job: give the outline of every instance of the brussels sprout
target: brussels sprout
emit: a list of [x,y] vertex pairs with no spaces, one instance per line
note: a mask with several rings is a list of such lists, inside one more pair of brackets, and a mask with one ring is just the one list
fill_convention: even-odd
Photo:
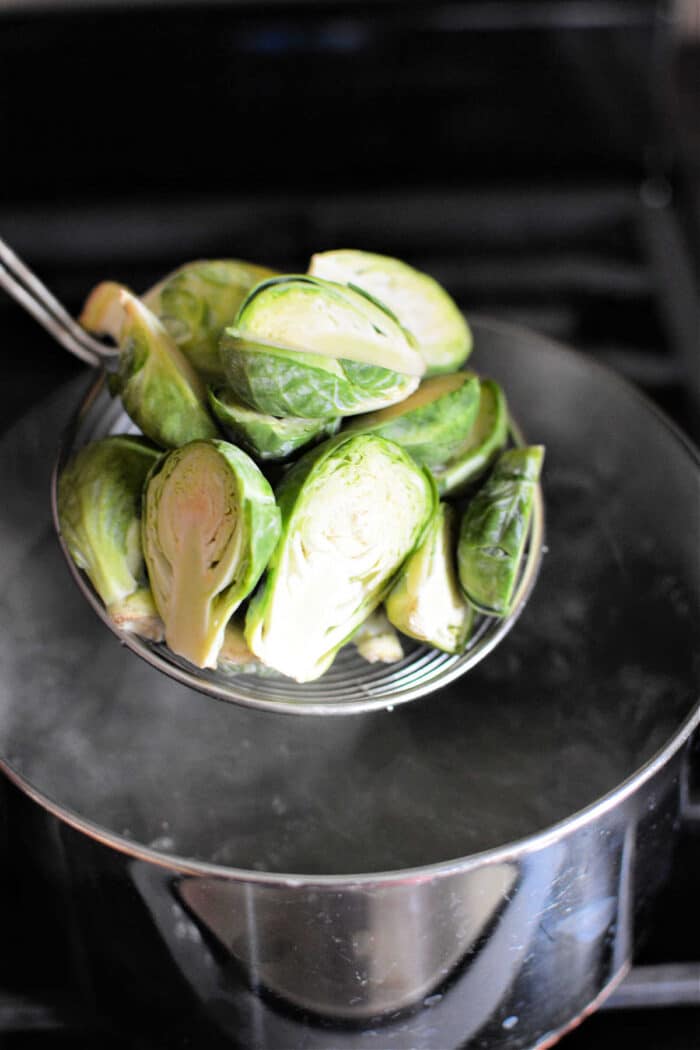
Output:
[[389,622],[385,613],[382,609],[376,609],[360,626],[353,636],[352,641],[361,656],[370,663],[392,663],[401,660],[403,656],[403,648],[399,637],[395,629]]
[[118,629],[126,631],[155,642],[161,642],[164,638],[164,625],[158,613],[150,588],[144,586],[111,605],[108,611],[111,620]]
[[253,461],[241,450],[222,440],[195,441],[165,455],[156,465],[146,484],[142,530],[143,550],[156,605],[163,620],[168,647],[198,667],[214,667],[223,641],[225,628],[233,612],[254,587],[266,565],[279,536],[280,516],[271,487]]
[[218,654],[217,669],[230,674],[249,673],[261,673],[267,670],[249,648],[245,639],[243,627],[234,616],[225,629],[223,643]]
[[461,586],[470,603],[478,610],[494,616],[505,616],[508,612],[526,541],[536,485],[539,479],[544,453],[542,445],[510,449],[500,456],[487,480],[470,503],[462,519],[458,545],[458,569]]
[[400,321],[414,336],[426,365],[427,376],[459,369],[472,349],[472,336],[466,321],[451,297],[434,279],[397,259],[358,250],[339,250],[316,254],[311,259],[309,273],[322,278],[360,288],[370,293],[392,310]]
[[222,379],[222,368],[219,356],[218,342],[223,328],[234,320],[241,304],[250,290],[259,282],[275,273],[270,269],[239,260],[204,260],[189,263],[177,269],[141,297],[145,305],[157,315],[175,342],[196,370],[210,381]]
[[460,372],[430,378],[421,383],[417,391],[400,403],[353,420],[347,427],[348,432],[373,432],[402,445],[420,465],[432,466],[444,462],[445,457],[458,450],[471,430],[478,412],[480,397],[480,382],[476,376]]
[[409,336],[389,311],[358,291],[306,276],[272,278],[258,285],[243,303],[233,326],[226,329],[219,348],[229,385],[243,401],[264,414],[309,418],[329,418],[373,410],[404,399],[415,390],[425,367]]
[[481,380],[479,410],[472,428],[459,447],[450,446],[444,449],[437,447],[433,450],[435,462],[431,462],[431,469],[441,496],[458,494],[465,486],[479,477],[491,464],[506,443],[508,435],[508,413],[505,397],[499,385],[491,380]]
[[201,380],[153,313],[126,289],[112,282],[105,282],[94,290],[86,302],[80,321],[87,330],[99,334],[109,334],[116,338],[120,348],[117,372],[109,376],[111,393],[120,396],[129,416],[144,433],[163,448],[175,448],[191,440],[215,437],[218,431],[206,408],[206,391]]
[[243,404],[227,389],[210,390],[209,400],[213,412],[228,437],[245,448],[258,458],[264,460],[277,460],[284,459],[313,442],[334,435],[340,426],[340,418],[327,420],[292,417],[277,417],[261,413]]
[[465,600],[460,588],[455,561],[456,531],[456,510],[440,502],[420,544],[407,560],[385,601],[388,620],[403,633],[449,653],[459,653],[463,651],[471,631],[474,612]]
[[114,342],[118,344],[124,319],[124,312],[121,296],[123,292],[128,293],[128,289],[118,283],[110,281],[104,281],[94,287],[86,300],[78,322],[88,331],[99,336],[109,336]]
[[57,505],[60,531],[75,564],[85,572],[108,610],[138,589],[144,579],[140,534],[141,494],[147,474],[161,454],[139,438],[130,436],[111,436],[86,445],[70,461],[60,475],[57,494]]
[[264,663],[301,682],[316,679],[326,670],[341,647],[382,600],[397,570],[418,541],[437,500],[432,479],[397,445],[373,434],[335,437],[303,457],[284,478],[278,493],[282,519],[282,538],[272,558],[264,585],[254,596],[248,608],[245,634],[251,649]]

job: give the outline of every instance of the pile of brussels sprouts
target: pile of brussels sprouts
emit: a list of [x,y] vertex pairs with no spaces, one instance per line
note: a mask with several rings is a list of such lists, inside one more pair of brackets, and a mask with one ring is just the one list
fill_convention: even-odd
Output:
[[116,626],[160,642],[197,667],[275,671],[301,682],[317,679],[350,640],[368,660],[396,661],[403,653],[397,631],[452,654],[465,650],[477,613],[500,617],[508,614],[523,552],[543,454],[542,446],[508,449],[508,412],[499,384],[462,369],[472,344],[469,326],[440,284],[397,259],[349,249],[317,254],[305,275],[283,275],[235,260],[200,261],[183,266],[140,298],[111,281],[98,285],[86,302],[80,321],[91,333],[113,337],[121,351],[109,386],[143,436],[115,434],[82,447],[59,478],[58,503],[61,533],[76,564],[86,572]]

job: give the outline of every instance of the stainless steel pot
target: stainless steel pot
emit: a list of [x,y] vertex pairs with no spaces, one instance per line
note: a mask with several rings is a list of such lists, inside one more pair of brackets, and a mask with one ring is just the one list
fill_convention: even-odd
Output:
[[98,1010],[145,1001],[168,1046],[236,1046],[260,1050],[523,1048],[548,1045],[598,1003],[627,971],[647,902],[665,879],[680,813],[688,743],[699,721],[697,629],[700,600],[698,456],[675,430],[629,386],[585,359],[511,327],[477,323],[475,368],[502,381],[525,432],[548,446],[544,486],[549,547],[534,594],[512,633],[483,663],[444,690],[401,708],[339,719],[294,718],[217,703],[165,678],[120,648],[73,588],[50,529],[47,481],[59,431],[76,399],[72,386],[6,436],[0,452],[10,491],[2,509],[3,628],[0,645],[3,672],[0,734],[5,772],[20,790],[27,858],[37,852],[48,884],[66,903]]

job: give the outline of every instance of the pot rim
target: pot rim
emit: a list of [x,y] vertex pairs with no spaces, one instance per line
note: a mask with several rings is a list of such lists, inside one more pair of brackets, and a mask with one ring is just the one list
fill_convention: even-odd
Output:
[[14,785],[58,819],[100,843],[132,857],[167,869],[178,875],[210,876],[229,880],[293,888],[335,888],[350,889],[375,885],[415,884],[466,872],[485,865],[509,861],[547,847],[598,818],[626,800],[666,765],[683,746],[700,725],[700,700],[667,744],[637,770],[610,791],[582,809],[545,829],[503,845],[465,856],[422,866],[371,873],[312,875],[258,871],[191,859],[148,847],[109,830],[56,802],[33,785],[4,758],[0,757],[0,769]]
[[[37,788],[0,754],[0,769],[13,784],[55,817],[98,842],[132,857],[169,870],[178,875],[211,876],[231,880],[290,888],[349,889],[378,885],[414,884],[469,871],[481,866],[513,859],[549,846],[570,833],[590,823],[627,799],[666,765],[683,746],[700,725],[700,695],[690,712],[665,744],[641,766],[609,791],[583,808],[542,830],[499,846],[453,859],[410,868],[368,873],[314,875],[257,871],[192,859],[146,846],[113,832],[65,807]],[[553,340],[515,325],[475,315],[471,320],[507,335],[522,334],[561,354],[584,360],[586,367],[599,371],[630,397],[640,402],[675,439],[700,469],[700,451],[686,434],[641,391],[609,367]]]

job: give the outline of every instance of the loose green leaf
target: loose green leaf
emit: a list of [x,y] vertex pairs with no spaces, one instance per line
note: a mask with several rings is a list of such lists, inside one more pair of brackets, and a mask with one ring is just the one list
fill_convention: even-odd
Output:
[[458,545],[458,569],[461,586],[469,602],[478,610],[494,616],[504,616],[508,613],[526,542],[537,483],[539,479],[544,453],[543,446],[531,446],[508,450],[499,457],[491,474],[470,503],[462,519]]

